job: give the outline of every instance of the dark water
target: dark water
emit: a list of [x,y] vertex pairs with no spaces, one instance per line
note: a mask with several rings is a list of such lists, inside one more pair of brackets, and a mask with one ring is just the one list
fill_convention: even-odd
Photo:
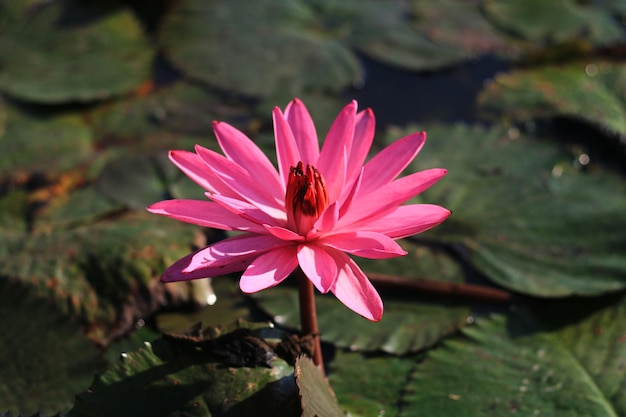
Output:
[[357,100],[360,108],[372,108],[376,116],[378,128],[390,125],[402,126],[411,123],[440,122],[464,122],[473,124],[479,120],[476,107],[476,97],[483,87],[484,82],[494,77],[497,73],[507,71],[510,67],[509,63],[488,56],[447,70],[428,73],[420,73],[401,70],[364,57],[362,59],[365,69],[365,81],[362,88],[353,90],[348,94],[348,98]]

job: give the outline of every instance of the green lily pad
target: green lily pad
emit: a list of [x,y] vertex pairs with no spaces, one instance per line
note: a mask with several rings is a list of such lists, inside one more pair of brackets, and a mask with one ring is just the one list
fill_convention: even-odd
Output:
[[8,10],[3,3],[2,10],[9,15],[0,22],[0,90],[17,98],[45,103],[99,100],[131,91],[150,77],[151,65],[154,53],[140,26],[129,9],[120,7],[104,7],[72,0],[53,2],[25,0],[17,0]]
[[382,355],[366,355],[362,353],[339,351],[335,355],[328,369],[330,382],[342,407],[348,411],[354,416],[369,417],[396,417],[399,412],[399,401],[402,397],[409,377],[417,364],[416,357],[401,357]]
[[77,323],[63,314],[49,300],[35,296],[28,287],[0,277],[0,327],[2,331],[2,370],[0,374],[0,409],[12,411],[17,415],[31,415],[38,412],[48,415],[69,410],[72,406],[75,394],[87,388],[95,373],[103,369],[105,364],[99,355],[94,344],[86,338]]
[[0,154],[4,157],[0,158],[0,178],[14,178],[35,173],[55,174],[70,169],[84,161],[93,153],[92,144],[92,133],[77,114],[48,114],[23,111],[7,106],[6,130],[0,137]]
[[[493,281],[509,289],[537,296],[595,295],[624,289],[626,285],[626,260],[622,255],[626,237],[622,231],[626,229],[626,185],[619,176],[605,172],[581,172],[569,167],[574,158],[556,144],[543,140],[513,136],[503,129],[489,130],[458,125],[452,128],[438,127],[427,128],[430,139],[413,166],[414,170],[440,166],[448,169],[448,176],[423,194],[424,201],[441,205],[451,210],[453,215],[441,225],[419,236],[462,247],[461,252],[471,264]],[[404,132],[391,132],[390,137],[399,138]]]
[[360,77],[360,68],[356,57],[346,48],[331,38],[320,36],[310,29],[314,24],[314,16],[302,2],[265,0],[256,2],[234,1],[225,2],[197,0],[183,0],[175,4],[164,20],[160,28],[159,42],[169,60],[187,76],[210,85],[252,96],[267,96],[278,90],[290,90],[293,97],[306,90],[325,90],[340,91],[351,84],[353,80]]
[[[407,293],[405,289],[400,289],[396,292],[382,293],[385,309],[382,320],[376,323],[371,322],[349,310],[332,295],[317,295],[316,302],[319,329],[323,341],[330,342],[339,347],[362,351],[383,351],[396,354],[405,354],[421,350],[431,346],[463,325],[469,313],[469,308],[464,306],[439,304],[426,301],[417,293]],[[431,253],[428,249],[418,250],[407,244],[410,254],[405,257],[380,262],[379,270],[393,273],[399,270],[404,272],[417,270],[416,275],[435,279],[446,275],[448,280],[462,281],[462,276],[459,266],[443,255]],[[253,294],[255,299],[279,324],[297,329],[300,325],[298,295],[297,289],[284,285]]]
[[[623,301],[599,311],[578,322],[565,325],[555,329],[547,329],[540,324],[543,318],[531,319],[513,315],[508,318],[501,316],[478,320],[476,326],[464,328],[465,338],[445,342],[444,346],[429,353],[427,359],[416,370],[402,400],[404,405],[402,415],[411,416],[421,413],[431,416],[500,416],[514,413],[521,415],[559,416],[563,415],[612,416],[623,415],[626,411],[623,358],[626,353],[626,346],[623,342],[626,305]],[[570,302],[570,308],[577,308],[576,304]]]
[[[72,229],[34,235],[11,235],[0,241],[0,256],[5,260],[0,265],[0,277],[27,283],[37,293],[53,299],[64,313],[77,317],[90,328],[90,337],[106,344],[111,339],[129,330],[138,319],[152,313],[170,298],[169,289],[158,282],[158,278],[165,268],[190,251],[196,228],[145,213],[118,218],[113,222],[101,222]],[[177,287],[171,286],[175,294],[182,290]]]
[[434,2],[426,0],[416,0],[414,4],[413,12],[416,17],[415,27],[426,34],[437,43],[454,47],[462,51],[469,57],[490,53],[506,54],[510,57],[515,57],[521,52],[519,44],[508,39],[503,33],[498,31],[485,17],[483,10],[483,2],[475,0],[445,0]]
[[[165,131],[186,136],[190,135],[209,140],[214,137],[212,126],[214,120],[226,121],[235,125],[245,125],[249,118],[246,107],[236,103],[226,103],[216,94],[198,86],[183,82],[178,83],[152,91],[145,95],[133,97],[111,103],[106,103],[96,108],[90,115],[96,135],[105,145],[109,143],[121,143],[127,145],[135,145],[139,136],[154,135]],[[172,147],[177,143],[172,140]],[[271,111],[263,116],[268,117]]]
[[320,16],[320,21],[325,31],[334,35],[372,58],[392,65],[411,70],[431,70],[452,65],[467,60],[467,55],[457,47],[433,41],[426,32],[421,30],[413,19],[415,14],[410,3],[398,1],[356,0],[338,2],[330,0],[317,0],[313,2]]
[[236,335],[223,338],[207,342],[200,339],[164,338],[146,344],[142,349],[125,354],[113,368],[97,377],[89,389],[78,396],[74,407],[67,415],[71,417],[90,416],[135,415],[168,416],[174,413],[182,413],[189,416],[240,415],[252,415],[241,410],[256,410],[257,414],[275,415],[283,417],[301,415],[297,400],[292,368],[281,359],[270,359],[269,367],[244,365],[236,366],[222,361],[217,353],[231,349],[235,346],[250,350],[250,345],[238,345],[240,338]]
[[510,118],[516,121],[523,121],[533,118],[564,116],[578,118],[611,133],[626,136],[626,95],[624,91],[626,84],[626,66],[607,62],[576,62],[561,66],[547,66],[535,69],[514,71],[499,75],[480,93],[479,104],[484,111],[491,115]]
[[574,40],[588,40],[596,45],[620,42],[624,40],[623,31],[616,19],[611,14],[609,8],[605,9],[594,3],[587,3],[574,0],[557,0],[546,2],[539,0],[527,0],[523,1],[509,0],[496,0],[484,2],[484,10],[488,18],[504,30],[510,31],[523,38],[535,43],[547,44],[552,43],[561,43]]

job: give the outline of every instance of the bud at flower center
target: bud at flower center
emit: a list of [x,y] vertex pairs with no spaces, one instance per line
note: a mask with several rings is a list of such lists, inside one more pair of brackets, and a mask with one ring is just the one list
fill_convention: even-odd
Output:
[[301,160],[295,167],[291,166],[286,189],[285,205],[287,214],[288,227],[301,235],[305,235],[312,227],[319,216],[328,205],[328,194],[325,182],[319,171],[313,166],[307,164],[304,170]]

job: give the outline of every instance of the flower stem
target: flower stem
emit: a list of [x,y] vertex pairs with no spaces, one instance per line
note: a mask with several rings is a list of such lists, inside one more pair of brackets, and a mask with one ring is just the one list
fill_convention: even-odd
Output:
[[313,340],[313,361],[318,368],[324,373],[324,369],[319,332],[317,322],[315,299],[314,286],[299,267],[294,273],[298,280],[300,310],[301,330],[304,335],[310,335]]

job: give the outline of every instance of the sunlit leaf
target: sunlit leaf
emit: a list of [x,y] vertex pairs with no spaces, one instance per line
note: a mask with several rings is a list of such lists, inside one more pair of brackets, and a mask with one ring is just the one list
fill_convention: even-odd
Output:
[[91,131],[77,114],[48,114],[22,111],[12,107],[8,111],[4,135],[0,135],[0,177],[14,178],[35,173],[44,173],[51,174],[69,169],[86,160],[93,152]]
[[625,329],[626,309],[623,302],[604,309],[579,322],[561,326],[551,331],[534,320],[513,315],[508,318],[501,316],[479,320],[475,327],[464,328],[465,338],[447,341],[444,346],[429,353],[427,359],[416,371],[402,400],[404,405],[402,415],[411,416],[421,413],[432,416],[499,416],[512,413],[523,415],[559,416],[571,414],[591,416],[622,416],[626,411],[623,358],[626,353],[626,345],[622,341]]
[[[449,175],[422,195],[425,201],[442,205],[453,211],[453,215],[441,225],[420,236],[463,247],[462,254],[488,278],[509,289],[538,296],[563,296],[575,294],[593,295],[626,288],[626,259],[622,256],[626,237],[622,231],[626,229],[626,186],[619,176],[603,172],[580,172],[570,168],[573,157],[557,145],[546,141],[515,135],[511,136],[503,129],[490,130],[458,126],[452,128],[435,126],[426,129],[429,133],[429,141],[416,160],[414,169],[446,167]],[[403,132],[393,132],[390,137],[399,138]]]
[[104,7],[72,0],[49,2],[45,1],[17,0],[11,9],[2,9],[8,16],[0,22],[0,89],[11,96],[39,102],[52,103],[71,101],[87,101],[106,98],[133,90],[150,75],[150,67],[154,53],[131,11],[121,7]]
[[288,89],[293,96],[310,89],[339,91],[349,85],[359,76],[360,68],[354,55],[346,48],[331,38],[321,36],[313,31],[314,17],[309,9],[301,2],[268,0],[251,2],[234,1],[224,2],[197,0],[183,0],[175,4],[161,26],[159,40],[168,59],[188,76],[214,86],[252,96],[266,96],[276,91]]
[[595,44],[605,44],[619,42],[624,39],[623,32],[618,23],[611,15],[609,10],[605,10],[598,4],[581,2],[574,0],[555,0],[548,2],[540,0],[526,0],[522,1],[510,0],[491,0],[484,2],[484,9],[488,18],[500,27],[532,42],[541,43],[555,43],[581,39],[588,40]]
[[542,118],[556,116],[564,116],[578,118],[609,132],[626,136],[626,94],[624,93],[626,85],[626,66],[605,62],[576,62],[561,66],[547,66],[535,69],[515,71],[498,75],[480,94],[479,103],[486,112],[501,118],[505,117],[518,121],[525,121],[532,118]]
[[[115,327],[119,333],[126,331],[140,318],[151,313],[167,301],[170,295],[157,280],[166,267],[189,252],[196,228],[147,214],[142,214],[117,218],[115,222],[99,222],[95,224],[31,236],[15,234],[0,241],[0,255],[4,260],[0,265],[0,276],[30,284],[36,293],[52,298],[64,312],[79,318],[83,323],[90,325],[90,337],[106,344],[116,334],[109,332]],[[177,293],[181,289],[172,287]]]
[[383,355],[365,355],[361,353],[337,351],[328,370],[330,382],[337,396],[341,407],[349,411],[353,416],[370,417],[378,417],[382,415],[386,417],[397,417],[400,408],[399,401],[403,394],[408,379],[417,364],[415,357],[399,357]]
[[334,417],[343,417],[344,413],[340,409],[335,396],[327,381],[322,373],[316,366],[311,359],[305,356],[301,356],[296,361],[294,371],[302,406],[302,417],[309,417],[323,416]]
[[[269,363],[271,367],[236,365],[223,362],[223,355],[217,353],[232,350],[234,346],[244,349],[255,349],[236,335],[230,337],[224,341],[219,340],[204,342],[199,340],[167,338],[148,343],[141,349],[125,354],[113,368],[96,378],[90,389],[79,395],[74,408],[67,415],[71,417],[87,416],[138,415],[166,416],[176,413],[183,413],[188,416],[239,415],[253,415],[249,412],[254,409],[258,413],[283,417],[298,416],[300,412],[293,375],[293,369],[282,360],[273,358]],[[245,352],[239,352],[242,357],[246,356]]]

